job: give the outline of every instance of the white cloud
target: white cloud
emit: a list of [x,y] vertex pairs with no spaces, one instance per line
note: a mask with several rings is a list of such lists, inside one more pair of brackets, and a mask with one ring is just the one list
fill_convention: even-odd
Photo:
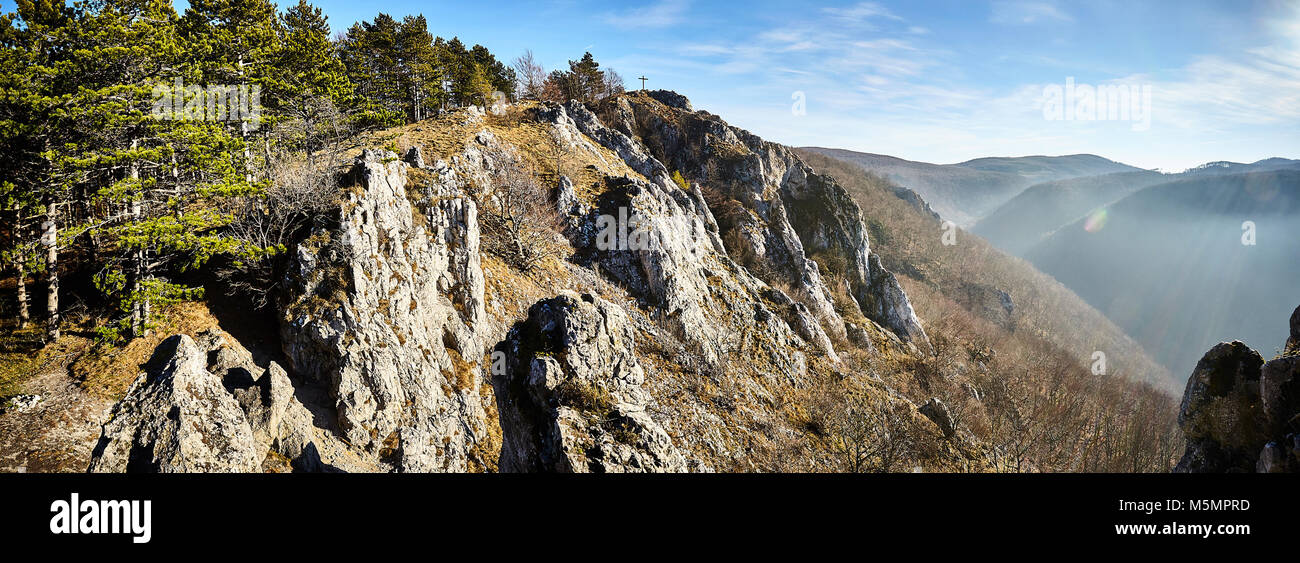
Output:
[[896,20],[902,20],[900,16],[895,15],[883,6],[875,2],[861,2],[857,4],[846,8],[823,8],[824,12],[843,20],[851,22],[864,22],[873,18],[880,18]]
[[998,24],[1011,25],[1025,25],[1051,21],[1064,22],[1070,22],[1074,19],[1054,2],[1048,1],[1018,0],[994,0],[991,4],[990,22]]
[[683,21],[690,4],[689,0],[660,0],[644,6],[616,13],[605,13],[600,19],[606,24],[623,29],[652,28],[659,28],[671,26]]

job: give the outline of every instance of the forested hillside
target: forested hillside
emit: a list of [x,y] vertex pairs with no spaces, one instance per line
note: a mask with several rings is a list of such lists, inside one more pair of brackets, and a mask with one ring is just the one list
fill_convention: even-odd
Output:
[[1134,171],[1139,169],[1092,155],[1005,157],[988,157],[955,164],[942,165],[910,161],[894,157],[845,150],[809,147],[804,149],[852,163],[864,170],[874,173],[895,184],[917,192],[938,211],[943,218],[963,227],[969,227],[1029,186],[1039,183],[1095,175]]
[[[199,270],[220,277],[222,289],[265,295],[278,283],[270,274],[283,262],[288,242],[310,225],[341,161],[345,143],[358,132],[416,121],[450,108],[510,102],[518,83],[534,97],[593,100],[622,90],[621,79],[586,55],[565,70],[548,74],[527,55],[510,68],[481,45],[467,46],[458,38],[432,38],[423,15],[396,19],[382,13],[333,39],[325,14],[305,1],[279,10],[269,1],[194,0],[182,14],[164,0],[67,3],[51,0],[23,1],[0,21],[0,89],[0,206],[3,210],[0,239],[6,272],[14,281],[5,293],[4,311],[22,327],[41,324],[44,342],[58,340],[69,306],[104,312],[113,321],[96,328],[101,341],[113,342],[149,334],[157,312],[171,303],[201,297],[206,288],[190,282]],[[64,288],[75,289],[76,302],[68,303]]]

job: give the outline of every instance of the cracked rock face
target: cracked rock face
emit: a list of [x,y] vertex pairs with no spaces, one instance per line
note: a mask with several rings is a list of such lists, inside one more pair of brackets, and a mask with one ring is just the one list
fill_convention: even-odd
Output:
[[478,332],[486,322],[483,272],[480,264],[478,211],[473,199],[458,194],[455,171],[442,162],[435,166],[435,184],[414,192],[425,197],[413,204],[407,188],[406,165],[390,153],[367,151],[355,166],[360,189],[351,192],[340,210],[340,227],[319,233],[301,246],[291,268],[292,297],[286,307],[282,329],[284,351],[298,373],[328,383],[335,398],[339,424],[349,442],[388,459],[397,469],[414,472],[467,471],[474,451],[487,432],[487,418],[481,403],[482,378],[474,364],[482,358],[483,338]]
[[125,398],[116,405],[95,449],[89,470],[93,472],[225,473],[258,471],[266,452],[259,446],[240,404],[224,388],[220,378],[207,370],[207,352],[188,336],[180,335],[169,338],[158,348],[145,373],[133,383]]
[[620,308],[595,296],[566,294],[534,304],[527,320],[516,327],[498,349],[508,356],[507,371],[494,377],[504,436],[500,466],[504,472],[679,472],[687,470],[684,459],[663,429],[646,411],[653,399],[641,388],[647,374],[633,353],[634,327]]
[[[673,181],[665,168],[644,147],[620,132],[606,127],[580,103],[564,105],[548,104],[539,111],[539,117],[552,123],[559,138],[575,139],[571,150],[595,151],[583,145],[589,137],[621,157],[628,166],[652,182],[638,177],[612,178],[592,209],[565,204],[568,232],[575,248],[600,268],[601,273],[618,281],[633,293],[655,304],[675,333],[695,345],[708,362],[717,364],[736,353],[761,354],[780,378],[796,379],[805,374],[807,361],[801,348],[816,350],[838,361],[820,323],[803,317],[806,338],[800,338],[785,317],[763,318],[764,326],[755,326],[753,311],[764,306],[761,296],[768,286],[731,260],[717,234],[718,228],[698,186],[683,189]],[[600,250],[597,238],[600,217],[640,217],[650,243],[642,247]],[[560,191],[561,201],[571,200],[563,184]]]

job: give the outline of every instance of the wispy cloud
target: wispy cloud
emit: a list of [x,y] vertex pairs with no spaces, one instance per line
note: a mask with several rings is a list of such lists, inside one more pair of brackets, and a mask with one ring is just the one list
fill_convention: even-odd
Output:
[[1009,25],[1026,25],[1045,22],[1068,22],[1073,21],[1072,17],[1054,2],[1038,0],[994,0],[991,4],[990,22],[998,24]]
[[620,12],[613,12],[604,14],[599,18],[606,24],[622,29],[653,28],[661,28],[677,24],[683,21],[690,6],[690,0],[660,0],[643,6]]
[[894,14],[885,7],[875,2],[862,2],[846,8],[824,8],[823,12],[839,19],[850,22],[865,22],[873,18],[880,18],[896,20],[901,20],[902,18]]
[[[1292,157],[1300,146],[1291,130],[1300,125],[1300,9],[1268,11],[1238,44],[1256,46],[1208,52],[1184,52],[1138,61],[1080,54],[1039,41],[1022,49],[988,48],[959,34],[944,20],[903,18],[878,3],[861,3],[839,8],[796,12],[791,17],[755,19],[742,33],[705,35],[686,32],[680,41],[662,42],[616,64],[654,77],[660,85],[698,84],[701,77],[712,77],[719,85],[712,91],[694,88],[696,105],[727,116],[729,121],[779,142],[841,147],[930,161],[953,162],[986,155],[1099,153],[1140,166],[1178,169],[1213,159],[1257,160],[1261,149]],[[1045,121],[1042,110],[1045,83],[1063,83],[1067,76],[1095,84],[1151,84],[1153,93],[1151,130],[1136,134],[1128,121]],[[1062,1],[994,1],[987,21],[967,22],[984,34],[1007,34],[1006,25],[1093,25],[1099,13]],[[806,114],[791,113],[791,92],[806,94]],[[698,3],[692,16],[707,17],[707,8]],[[1205,18],[1192,11],[1188,22]]]

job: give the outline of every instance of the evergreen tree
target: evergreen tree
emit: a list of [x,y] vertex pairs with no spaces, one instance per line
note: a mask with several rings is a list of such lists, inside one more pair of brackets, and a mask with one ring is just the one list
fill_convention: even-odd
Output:
[[624,92],[622,77],[612,70],[601,70],[599,64],[588,51],[582,58],[576,61],[569,61],[569,71],[552,71],[542,88],[542,98],[562,103],[571,100],[577,100],[587,104],[593,104],[600,100]]
[[281,119],[297,125],[290,130],[281,130],[279,134],[286,137],[291,146],[305,150],[310,159],[322,146],[325,139],[339,134],[337,130],[343,108],[352,103],[353,89],[345,68],[330,37],[330,28],[322,11],[303,0],[294,6],[289,8],[281,17],[281,36],[273,65],[266,80],[274,93],[269,97],[277,101]]
[[494,55],[486,48],[480,45],[475,45],[470,52],[470,56],[480,68],[493,91],[503,93],[508,99],[515,100],[516,76],[515,71],[496,59]]
[[186,46],[186,64],[189,74],[186,78],[202,85],[216,85],[232,87],[256,87],[252,92],[260,93],[254,117],[237,120],[240,135],[245,140],[244,157],[250,164],[248,180],[252,181],[251,148],[254,144],[261,145],[264,167],[270,167],[271,152],[269,132],[277,119],[283,93],[275,87],[273,66],[278,52],[279,26],[275,5],[268,0],[192,0],[179,26],[180,37]]
[[[168,273],[200,266],[217,254],[260,253],[263,249],[247,249],[221,232],[231,216],[223,210],[231,200],[255,197],[262,186],[250,183],[245,141],[208,110],[231,101],[224,89],[200,89],[193,84],[182,93],[165,88],[180,67],[189,76],[199,76],[208,60],[185,66],[175,27],[178,19],[169,2],[161,0],[119,0],[95,5],[81,16],[73,65],[77,70],[79,88],[69,116],[83,132],[77,143],[67,143],[53,164],[72,192],[82,194],[89,207],[77,232],[89,232],[99,264],[95,280],[98,287],[118,305],[124,317],[103,330],[108,337],[148,335],[156,307],[179,300],[200,297],[203,291],[170,281]],[[178,105],[184,108],[181,115],[174,114]]]
[[407,17],[401,23],[386,14],[381,14],[372,22],[362,22],[351,27],[342,44],[343,59],[358,95],[366,101],[362,119],[364,124],[384,126],[424,117],[433,106],[439,103],[440,92],[439,87],[440,77],[436,52],[423,17]]
[[[67,112],[74,104],[78,81],[71,59],[74,52],[73,33],[79,10],[60,0],[19,0],[15,12],[4,15],[0,25],[0,42],[3,46],[3,66],[0,70],[0,145],[4,149],[0,159],[0,190],[13,218],[9,228],[15,237],[7,251],[10,256],[29,256],[35,245],[30,237],[39,234],[39,262],[21,261],[24,272],[30,264],[44,270],[47,278],[46,339],[52,341],[60,336],[60,298],[59,256],[62,239],[60,227],[72,201],[66,186],[52,164],[58,148],[76,140],[79,130],[70,123]],[[27,228],[37,221],[40,230]]]

